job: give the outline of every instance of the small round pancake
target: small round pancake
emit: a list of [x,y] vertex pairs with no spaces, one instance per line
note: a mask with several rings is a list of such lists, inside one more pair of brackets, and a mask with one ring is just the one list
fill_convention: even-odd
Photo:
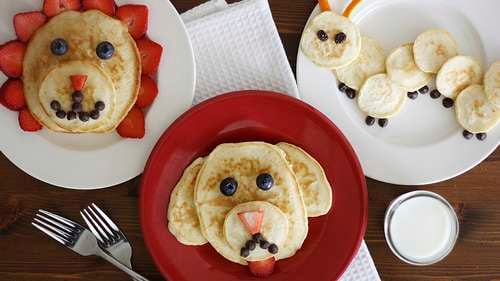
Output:
[[461,126],[472,133],[477,133],[486,132],[493,128],[497,124],[500,119],[500,109],[496,108],[487,98],[484,92],[483,86],[475,84],[469,86],[460,93],[457,98],[455,104],[455,110],[457,119]]
[[443,64],[436,77],[436,86],[439,92],[445,96],[454,99],[464,89],[470,85],[481,83],[482,75],[482,69],[480,63],[471,57],[465,56],[455,56]]
[[420,34],[416,39],[413,46],[413,52],[416,65],[423,71],[427,73],[437,73],[443,64],[449,59],[457,55],[458,53],[458,44],[450,33],[445,30],[439,29],[430,29]]
[[385,59],[386,59],[384,50],[378,41],[372,38],[366,36],[362,36],[361,51],[359,56],[351,63],[345,66],[336,69],[335,71],[337,79],[353,89],[359,90],[366,79],[367,78],[373,75],[385,72]]
[[[359,28],[347,18],[336,14],[330,11],[325,11],[313,18],[303,32],[300,45],[302,50],[307,57],[316,64],[323,67],[334,69],[347,65],[358,57],[361,49],[361,38]],[[346,35],[346,39],[341,43],[337,44],[335,41],[335,35],[342,31]],[[321,41],[316,34],[322,29],[328,36],[328,40]]]
[[306,207],[308,217],[316,217],[326,214],[330,210],[332,203],[332,188],[321,165],[309,154],[302,149],[292,144],[281,142],[276,145],[286,153],[286,158],[290,164],[296,176],[300,186]]
[[369,77],[365,82],[361,88],[358,99],[358,105],[360,109],[368,115],[377,118],[388,118],[398,113],[401,109],[405,101],[405,91],[402,87],[395,83],[385,74],[376,74],[376,75]]
[[207,241],[202,234],[194,202],[194,190],[197,176],[204,162],[203,158],[198,158],[189,165],[185,170],[181,178],[175,187],[171,194],[167,215],[168,217],[168,229],[176,238],[181,243],[187,245],[204,245]]
[[[277,245],[279,249],[282,248],[285,241],[288,235],[289,226],[287,217],[277,206],[265,201],[254,201],[236,205],[226,216],[224,223],[224,235],[228,243],[235,251],[239,252],[246,242],[252,238],[250,234],[241,221],[238,216],[238,213],[259,210],[263,211],[264,214],[260,232],[269,243],[273,243]],[[258,246],[252,251],[251,251],[249,256],[244,258],[246,261],[257,261],[264,260],[274,255],[266,249],[263,249]]]
[[[109,122],[114,109],[116,96],[112,81],[100,68],[92,64],[79,61],[71,61],[64,64],[60,64],[52,69],[41,84],[39,91],[39,100],[46,114],[62,128],[74,133],[87,132],[95,130],[99,127],[105,125]],[[87,74],[86,84],[91,86],[84,87],[83,92],[85,97],[82,101],[82,111],[89,112],[93,110],[97,101],[102,101],[107,106],[101,111],[98,120],[89,119],[87,122],[81,122],[78,118],[71,120],[64,118],[58,118],[55,111],[51,108],[51,101],[58,101],[62,108],[71,109],[73,101],[70,94],[74,91],[72,87],[70,79],[67,78],[73,74],[82,72]]]
[[498,62],[493,63],[488,70],[485,75],[484,80],[484,87],[486,95],[490,102],[498,108],[500,108],[500,61],[496,61]]
[[413,55],[413,44],[405,44],[393,50],[387,58],[386,65],[387,73],[391,80],[400,85],[407,91],[412,92],[417,90],[429,83],[432,78],[431,74],[426,73],[419,69],[415,63]]

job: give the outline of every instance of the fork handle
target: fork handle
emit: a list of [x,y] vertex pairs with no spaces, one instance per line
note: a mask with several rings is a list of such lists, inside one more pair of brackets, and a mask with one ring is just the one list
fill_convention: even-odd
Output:
[[133,280],[138,281],[149,281],[148,279],[137,273],[125,265],[120,262],[110,255],[105,252],[101,250],[96,254],[98,255],[115,266],[129,275]]

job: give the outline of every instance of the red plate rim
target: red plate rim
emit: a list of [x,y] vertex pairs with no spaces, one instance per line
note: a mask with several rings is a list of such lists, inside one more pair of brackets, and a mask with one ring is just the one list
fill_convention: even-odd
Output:
[[[368,213],[368,195],[365,178],[362,168],[354,150],[347,139],[331,120],[316,109],[302,101],[284,94],[263,90],[242,90],[223,94],[209,99],[199,104],[194,106],[179,117],[167,128],[158,141],[152,151],[146,164],[141,180],[140,189],[139,214],[142,233],[144,237],[144,241],[150,254],[162,275],[172,280],[169,273],[161,264],[161,260],[154,254],[155,250],[152,244],[152,233],[155,232],[144,223],[148,212],[146,205],[146,194],[148,191],[148,179],[150,176],[151,167],[155,161],[161,147],[167,142],[170,135],[174,133],[183,122],[199,111],[214,104],[230,99],[235,99],[266,94],[268,98],[273,98],[285,103],[290,103],[300,107],[316,118],[330,127],[332,131],[328,134],[335,134],[342,146],[347,149],[347,155],[350,161],[355,168],[354,173],[357,180],[361,188],[361,201],[363,208],[361,216],[361,224],[357,239],[357,243],[353,246],[350,257],[343,262],[343,270],[338,273],[334,280],[339,279],[352,261],[357,253],[363,239],[366,230]],[[166,229],[166,221],[164,225]]]

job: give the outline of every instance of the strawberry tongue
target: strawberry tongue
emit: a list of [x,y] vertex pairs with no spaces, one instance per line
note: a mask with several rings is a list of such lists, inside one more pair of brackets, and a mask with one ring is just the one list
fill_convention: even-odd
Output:
[[240,220],[250,234],[256,234],[260,232],[264,214],[264,210],[260,210],[256,211],[253,211],[237,213]]
[[248,261],[248,265],[250,272],[254,275],[258,277],[267,277],[273,273],[275,262],[275,258],[273,257],[268,258],[268,259],[260,261]]

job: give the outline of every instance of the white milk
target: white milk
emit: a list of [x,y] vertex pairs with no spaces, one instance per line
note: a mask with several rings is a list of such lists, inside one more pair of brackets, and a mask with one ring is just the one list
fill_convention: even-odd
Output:
[[442,201],[437,198],[424,195],[408,198],[394,208],[392,216],[389,222],[389,231],[391,243],[394,249],[404,259],[416,264],[429,264],[438,261],[449,253],[455,242],[457,231],[456,215],[452,209]]

